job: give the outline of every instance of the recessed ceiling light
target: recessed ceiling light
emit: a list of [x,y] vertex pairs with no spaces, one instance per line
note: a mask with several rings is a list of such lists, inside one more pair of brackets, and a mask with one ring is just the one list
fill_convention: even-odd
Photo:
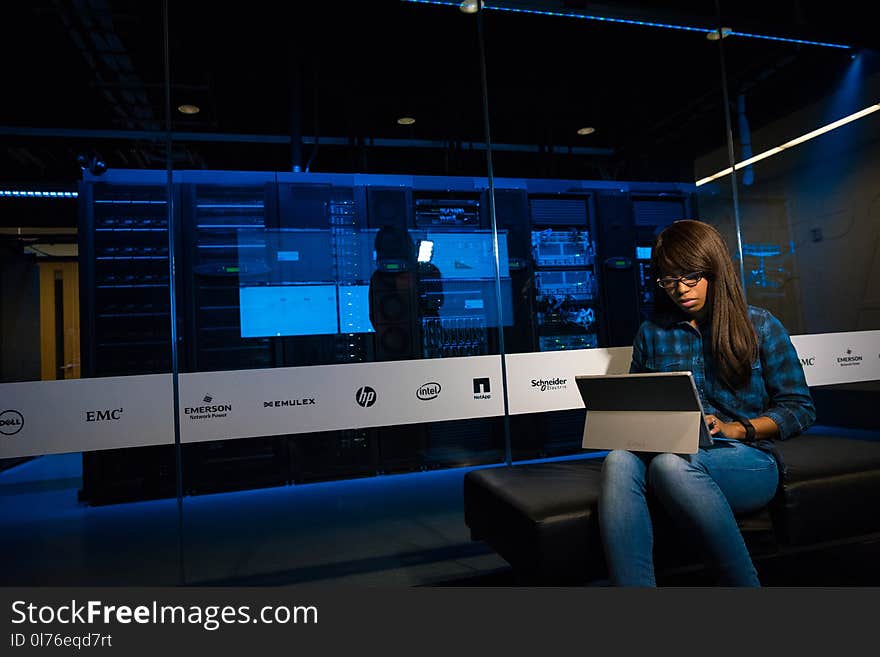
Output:
[[719,40],[719,31],[720,31],[720,38],[722,39],[726,37],[731,33],[732,29],[729,27],[721,27],[720,30],[717,29],[707,32],[706,38],[711,41],[715,41]]
[[595,132],[595,128],[593,127],[583,127],[577,130],[577,135],[587,135],[591,134]]
[[407,117],[401,117],[397,119],[397,123],[401,125],[411,125],[415,123],[416,119],[415,118],[406,116]]
[[188,115],[196,114],[200,112],[200,107],[190,104],[183,104],[178,106],[178,111],[184,114],[190,114]]

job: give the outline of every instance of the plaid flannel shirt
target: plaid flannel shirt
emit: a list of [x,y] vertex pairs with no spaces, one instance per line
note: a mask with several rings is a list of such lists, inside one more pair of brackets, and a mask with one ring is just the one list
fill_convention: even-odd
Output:
[[[749,306],[748,313],[758,338],[758,357],[752,365],[751,376],[746,385],[734,391],[723,385],[716,371],[711,351],[710,326],[704,324],[698,330],[685,320],[663,325],[650,320],[643,322],[634,340],[630,372],[691,371],[706,414],[715,414],[722,422],[730,422],[743,417],[750,419],[761,416],[770,417],[779,427],[779,440],[786,440],[804,431],[815,421],[815,409],[799,359],[787,331],[776,317],[764,309]],[[772,452],[772,441],[760,440],[754,446]]]

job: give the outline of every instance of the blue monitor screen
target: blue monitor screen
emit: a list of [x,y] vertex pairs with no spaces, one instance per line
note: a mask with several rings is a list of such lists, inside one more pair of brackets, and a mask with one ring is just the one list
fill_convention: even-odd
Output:
[[[483,279],[495,277],[494,241],[491,232],[437,232],[429,231],[424,239],[434,243],[429,261],[438,268],[443,279]],[[502,278],[509,276],[509,267],[506,234],[498,233],[498,244],[499,273]]]
[[[249,266],[251,259],[258,258],[268,266],[268,271],[261,275],[249,277],[249,281],[266,283],[272,285],[282,285],[294,283],[314,283],[334,281],[335,276],[331,257],[331,235],[329,230],[307,229],[258,230],[242,230],[238,231],[238,249],[241,271],[250,271],[254,269]],[[262,244],[262,248],[254,247]]]
[[335,334],[339,332],[337,297],[336,284],[327,285],[283,285],[244,287],[239,288],[241,337],[257,337]]

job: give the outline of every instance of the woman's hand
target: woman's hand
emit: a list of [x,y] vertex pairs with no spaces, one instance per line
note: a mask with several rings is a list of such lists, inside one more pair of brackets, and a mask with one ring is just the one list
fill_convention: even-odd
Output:
[[706,415],[706,421],[711,435],[714,436],[720,434],[724,437],[741,440],[745,437],[745,429],[739,422],[723,422],[714,415]]

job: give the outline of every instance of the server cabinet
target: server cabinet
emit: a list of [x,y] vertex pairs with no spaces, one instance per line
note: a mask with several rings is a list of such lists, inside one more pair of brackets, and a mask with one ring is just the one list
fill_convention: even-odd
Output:
[[[79,247],[82,373],[84,377],[98,377],[171,372],[171,338],[169,242],[166,186],[159,185],[120,185],[82,183],[79,188]],[[84,452],[82,456],[83,482],[79,495],[82,501],[94,504],[173,496],[176,489],[176,471],[174,447],[170,445]]]

